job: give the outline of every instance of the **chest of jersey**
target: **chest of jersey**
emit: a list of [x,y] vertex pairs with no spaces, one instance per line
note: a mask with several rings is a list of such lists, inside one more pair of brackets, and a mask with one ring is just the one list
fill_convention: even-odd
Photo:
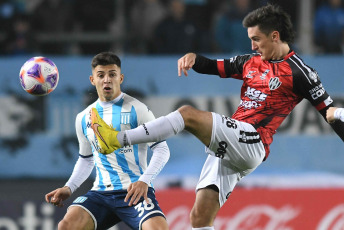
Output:
[[291,70],[288,64],[285,62],[272,63],[268,62],[252,62],[243,69],[243,83],[241,91],[241,95],[242,99],[249,101],[254,101],[258,103],[269,101],[279,101],[284,99],[288,99],[296,97],[293,91],[293,78]]

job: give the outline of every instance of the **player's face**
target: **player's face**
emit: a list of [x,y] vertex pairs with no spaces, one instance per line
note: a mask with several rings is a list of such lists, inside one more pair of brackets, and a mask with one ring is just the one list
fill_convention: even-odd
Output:
[[99,97],[101,101],[110,101],[114,99],[121,94],[121,90],[120,86],[123,81],[124,76],[121,72],[121,68],[114,64],[110,64],[112,65],[104,65],[106,66],[100,65],[96,66],[92,71],[92,75],[90,77],[91,84],[95,86]]
[[276,54],[276,44],[275,40],[274,35],[275,32],[270,33],[272,34],[267,35],[260,31],[258,26],[253,26],[255,27],[249,27],[248,30],[248,36],[251,40],[251,47],[253,51],[255,51],[261,55],[262,60],[272,60],[277,59]]

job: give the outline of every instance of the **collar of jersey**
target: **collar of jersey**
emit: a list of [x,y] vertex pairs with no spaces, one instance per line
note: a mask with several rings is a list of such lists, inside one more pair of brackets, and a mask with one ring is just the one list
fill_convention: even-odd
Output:
[[288,59],[293,55],[296,53],[291,49],[290,49],[287,55],[281,59],[277,60],[269,60],[270,63],[277,63],[282,62]]
[[123,98],[124,95],[122,91],[121,94],[117,97],[111,101],[101,101],[98,97],[98,102],[103,108],[111,106],[116,103]]

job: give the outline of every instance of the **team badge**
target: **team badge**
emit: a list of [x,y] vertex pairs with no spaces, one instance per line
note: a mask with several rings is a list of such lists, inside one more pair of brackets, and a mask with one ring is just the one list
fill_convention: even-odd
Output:
[[122,112],[121,114],[121,118],[120,123],[123,124],[129,124],[130,122],[130,113],[128,112]]
[[83,196],[81,196],[77,198],[72,202],[75,203],[82,203],[87,200],[87,197]]
[[315,72],[310,72],[309,75],[310,79],[311,79],[315,82],[319,81],[318,80],[318,74]]
[[280,87],[280,86],[282,83],[279,79],[278,77],[272,77],[274,78],[270,78],[269,82],[269,86],[270,90],[275,90]]

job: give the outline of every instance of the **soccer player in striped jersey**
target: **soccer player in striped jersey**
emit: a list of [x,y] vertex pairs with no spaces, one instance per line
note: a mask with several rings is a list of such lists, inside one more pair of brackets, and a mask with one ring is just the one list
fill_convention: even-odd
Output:
[[[241,101],[235,113],[230,117],[211,112],[201,111],[191,106],[183,106],[179,109],[135,129],[118,132],[104,125],[97,134],[98,143],[103,150],[114,149],[143,142],[163,140],[180,132],[185,129],[198,138],[206,147],[206,151],[209,155],[203,167],[197,187],[196,199],[190,216],[193,229],[202,230],[212,230],[215,218],[219,210],[224,204],[239,181],[257,168],[269,156],[271,143],[276,130],[296,105],[304,99],[308,100],[326,120],[326,111],[333,105],[333,101],[322,84],[316,71],[310,67],[290,48],[289,44],[293,41],[294,35],[290,18],[281,8],[275,5],[268,4],[249,13],[243,20],[243,24],[247,29],[251,44],[251,49],[257,53],[236,56],[229,59],[218,59],[213,60],[190,52],[178,60],[178,75],[185,74],[191,68],[197,72],[204,74],[217,75],[224,79],[231,78],[243,81],[241,89]],[[337,121],[330,124],[339,137],[344,141],[344,123]],[[102,124],[101,118],[93,110],[92,124]]]
[[[90,78],[91,84],[95,86],[99,98],[76,116],[76,131],[79,144],[79,157],[70,178],[64,186],[46,194],[45,200],[61,208],[63,201],[70,197],[75,190],[88,178],[95,166],[96,172],[96,178],[92,189],[86,194],[75,199],[64,217],[58,225],[58,229],[108,229],[122,220],[133,229],[154,230],[164,230],[168,229],[167,221],[156,200],[152,181],[162,169],[168,160],[170,155],[169,148],[164,140],[156,142],[137,144],[104,154],[100,151],[94,131],[97,132],[97,127],[91,127],[90,112],[94,108],[103,120],[117,130],[122,131],[134,128],[156,118],[145,104],[121,91],[121,85],[124,79],[121,69],[121,61],[113,52],[103,52],[95,56],[92,60],[92,74]],[[147,167],[147,147],[152,149],[152,157]]]

